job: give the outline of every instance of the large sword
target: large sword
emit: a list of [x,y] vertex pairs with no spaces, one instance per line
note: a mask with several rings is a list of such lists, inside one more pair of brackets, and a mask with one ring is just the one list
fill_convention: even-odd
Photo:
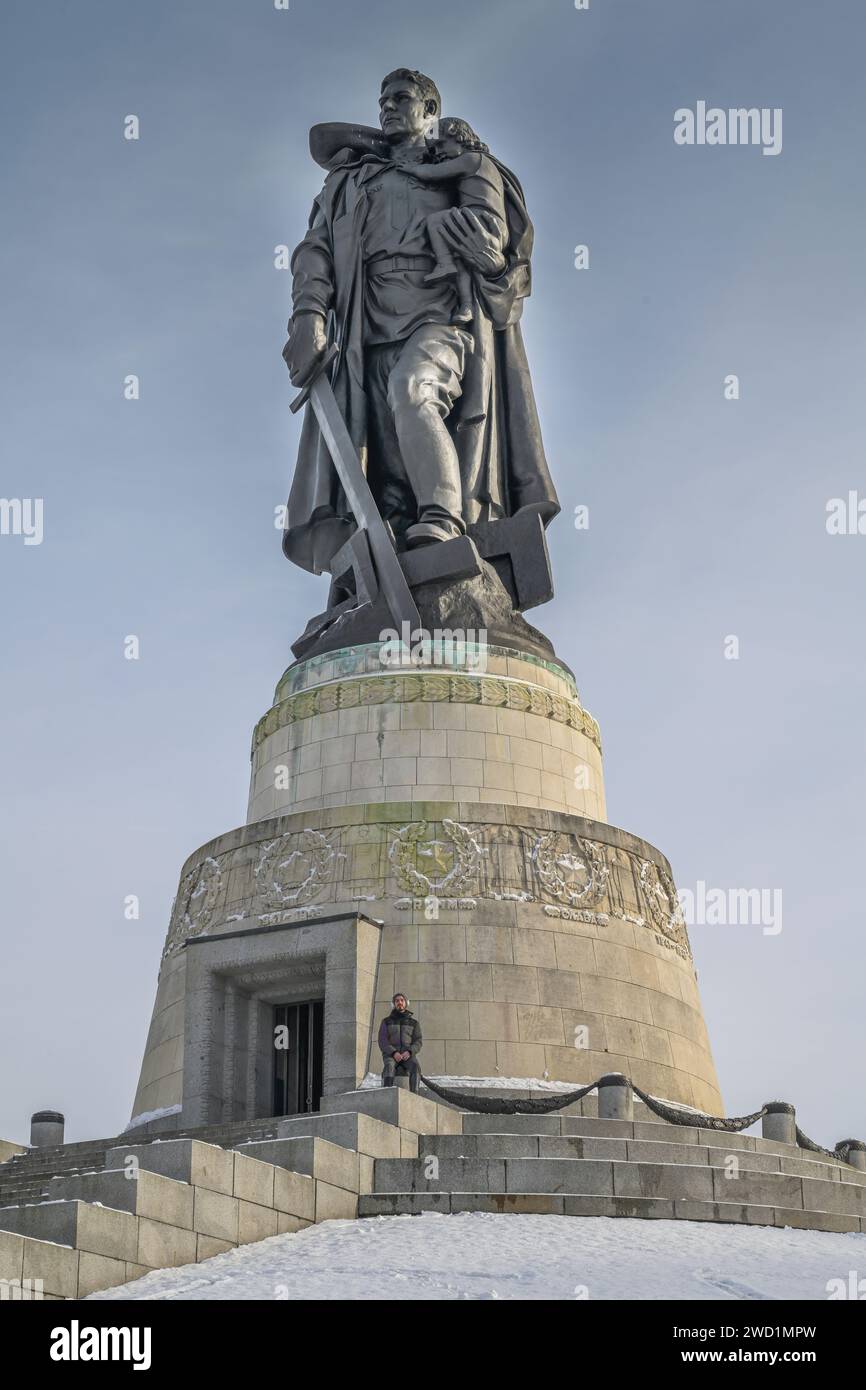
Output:
[[339,352],[338,345],[331,344],[289,408],[296,414],[309,400],[332,459],[343,489],[359,528],[365,531],[380,586],[399,634],[404,638],[406,622],[409,635],[422,627],[420,615],[395,550],[390,532],[383,521],[332,388],[328,371]]

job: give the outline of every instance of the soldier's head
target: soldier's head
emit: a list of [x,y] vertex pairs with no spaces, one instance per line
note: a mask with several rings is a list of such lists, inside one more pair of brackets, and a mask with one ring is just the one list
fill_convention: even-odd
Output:
[[428,77],[418,71],[401,68],[390,73],[383,79],[379,104],[381,125],[384,135],[394,143],[401,143],[409,139],[417,140],[425,137],[434,129],[441,111],[441,98],[436,84]]

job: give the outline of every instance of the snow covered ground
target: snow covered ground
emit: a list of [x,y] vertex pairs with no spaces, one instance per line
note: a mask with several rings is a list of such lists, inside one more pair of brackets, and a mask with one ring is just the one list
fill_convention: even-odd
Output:
[[866,1236],[695,1222],[472,1213],[463,1215],[400,1216],[326,1222],[295,1234],[274,1237],[185,1268],[154,1272],[126,1286],[92,1295],[93,1299],[226,1300],[261,1299],[318,1300],[451,1300],[698,1299],[702,1300],[827,1299],[829,1280],[849,1281],[850,1270],[866,1275]]

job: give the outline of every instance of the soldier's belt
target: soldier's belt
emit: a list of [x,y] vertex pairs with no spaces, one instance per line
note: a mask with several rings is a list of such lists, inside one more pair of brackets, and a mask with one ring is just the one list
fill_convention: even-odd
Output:
[[419,271],[432,269],[435,264],[435,259],[431,256],[424,255],[410,256],[398,256],[379,257],[367,262],[367,266],[369,270],[379,273],[402,270],[414,270]]

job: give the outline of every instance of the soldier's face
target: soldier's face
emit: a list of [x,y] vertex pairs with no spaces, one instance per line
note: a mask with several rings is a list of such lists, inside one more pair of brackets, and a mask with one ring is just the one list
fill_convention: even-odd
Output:
[[391,140],[398,141],[408,136],[424,136],[433,128],[437,118],[435,111],[429,111],[417,88],[410,81],[396,80],[387,85],[379,98],[380,122],[384,135]]

